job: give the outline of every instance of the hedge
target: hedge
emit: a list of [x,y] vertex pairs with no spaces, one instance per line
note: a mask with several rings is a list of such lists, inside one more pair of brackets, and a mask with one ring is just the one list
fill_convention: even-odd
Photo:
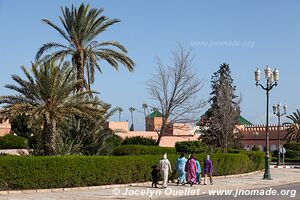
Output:
[[207,152],[208,148],[207,145],[204,144],[200,141],[184,141],[182,142],[176,142],[175,147],[177,152],[188,153],[188,154],[197,153],[202,153]]
[[[42,157],[24,157],[8,156],[0,157],[0,190],[13,190],[28,189],[51,188],[78,187],[113,184],[118,184],[149,181],[151,177],[151,166],[159,161],[162,155],[148,155],[146,156],[64,156]],[[255,160],[262,160],[255,157],[263,157],[263,154],[217,154],[211,156],[213,163],[213,175],[224,175],[242,173],[260,169],[252,167],[261,165],[254,164]],[[175,163],[178,155],[168,155],[173,168],[175,167]],[[196,156],[199,160],[202,167],[205,154],[197,154]]]
[[284,147],[288,150],[300,151],[300,143],[291,142],[291,143],[284,144]]
[[125,145],[152,145],[152,146],[156,145],[156,140],[155,140],[151,138],[147,138],[140,136],[135,136],[133,137],[127,137],[123,140],[122,144]]
[[171,154],[175,154],[177,153],[175,149],[176,148],[166,147],[153,146],[143,145],[122,145],[120,146],[115,148],[113,152],[113,155],[117,156],[132,155],[161,155],[165,153]]
[[[286,162],[299,163],[300,161],[300,157],[296,158],[286,158],[285,156],[284,160],[285,164]],[[277,162],[278,158],[277,157],[273,157],[272,160],[272,162]],[[282,163],[282,156],[280,160]]]
[[22,149],[27,148],[27,144],[28,142],[26,138],[19,136],[17,136],[12,134],[8,134],[0,138],[0,149]]
[[299,158],[300,156],[300,151],[292,150],[288,150],[290,149],[286,150],[285,157],[288,158]]
[[[247,155],[250,161],[248,164],[248,172],[254,171],[259,169],[259,170],[264,168],[265,160],[265,153],[260,151],[241,151],[240,154],[244,154]],[[270,160],[272,160],[272,156],[270,154]]]

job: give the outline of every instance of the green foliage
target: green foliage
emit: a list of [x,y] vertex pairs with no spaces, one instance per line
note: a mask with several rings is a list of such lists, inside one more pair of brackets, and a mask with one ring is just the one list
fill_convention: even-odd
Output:
[[[264,168],[265,158],[265,153],[260,151],[241,151],[240,154],[243,154],[248,156],[250,162],[246,163],[244,163],[248,168],[248,172],[254,171],[256,170],[260,170]],[[269,159],[272,160],[272,158]]]
[[[113,156],[78,156],[26,157],[6,156],[0,157],[0,190],[34,189],[43,188],[53,188],[76,187],[115,184],[119,184],[139,182],[149,181],[151,178],[151,166],[158,163],[162,155],[148,155],[146,156],[121,156],[117,157]],[[237,154],[220,154],[210,155],[213,162],[213,175],[225,175],[243,173],[260,169],[262,168],[254,168],[257,160],[260,160],[261,154],[250,153],[249,155]],[[176,160],[179,155],[169,155],[168,157],[174,171]],[[202,167],[205,154],[197,154],[196,156],[200,162]]]
[[26,115],[19,115],[12,120],[11,125],[11,130],[19,136],[26,137],[24,138],[29,138],[31,135],[31,131],[29,127],[28,126],[27,119]]
[[98,151],[97,154],[102,155],[113,155],[113,153],[115,149],[116,148],[120,146],[121,146],[123,140],[122,139],[122,138],[117,135],[113,134],[112,136],[106,139]]
[[[60,133],[60,137],[57,144],[58,148],[58,154],[61,155],[77,154],[90,155],[99,155],[101,150],[107,151],[107,153],[113,151],[109,148],[113,148],[113,146],[109,147],[106,141],[112,137],[117,137],[112,130],[103,128],[103,125],[109,116],[104,115],[101,117],[99,117],[99,121],[93,121],[78,117],[74,117],[68,120],[61,124],[59,131]],[[106,107],[106,113],[108,113],[108,109],[111,107]]]
[[284,144],[284,147],[288,150],[293,150],[300,151],[300,143],[292,142],[293,143],[288,143]]
[[211,78],[211,86],[212,92],[210,93],[211,97],[210,100],[211,106],[206,113],[206,117],[207,119],[204,126],[209,127],[203,136],[203,142],[209,145],[213,145],[217,147],[221,147],[224,153],[228,152],[228,148],[237,148],[241,146],[239,142],[241,136],[237,131],[235,134],[234,130],[239,122],[240,112],[240,105],[239,107],[240,100],[235,94],[236,87],[233,84],[233,79],[231,76],[231,71],[229,65],[230,64],[222,63],[218,71],[213,74]]
[[125,145],[155,145],[156,141],[155,140],[151,138],[147,138],[140,136],[135,136],[133,137],[127,137],[123,140],[122,144]]
[[[50,59],[54,60],[71,56],[72,61],[74,64],[74,76],[77,80],[81,80],[80,89],[83,89],[85,80],[87,90],[90,89],[91,84],[93,84],[95,71],[97,70],[101,72],[101,65],[99,65],[98,61],[103,60],[117,70],[119,66],[119,63],[125,66],[130,71],[132,71],[134,67],[134,61],[127,56],[127,51],[125,47],[116,41],[99,41],[97,37],[101,35],[101,33],[107,30],[113,24],[120,22],[120,19],[112,19],[102,15],[103,9],[90,8],[90,5],[85,5],[82,3],[77,9],[73,4],[71,8],[66,7],[61,9],[62,11],[62,15],[60,19],[62,26],[60,27],[49,20],[45,19],[41,20],[51,27],[61,35],[65,43],[50,42],[43,45],[36,54],[36,60],[42,60],[44,61]],[[46,53],[52,50],[48,55]]]
[[24,79],[17,75],[13,75],[12,79],[18,84],[14,85],[9,84],[4,86],[7,88],[18,92],[14,95],[2,96],[0,98],[0,104],[4,104],[3,109],[0,110],[0,118],[9,119],[13,119],[20,115],[26,115],[28,125],[30,126],[35,123],[39,124],[40,128],[43,125],[42,138],[43,145],[42,146],[45,155],[51,155],[55,153],[55,143],[58,136],[57,126],[60,122],[75,116],[79,116],[94,121],[98,120],[107,111],[103,108],[107,105],[95,98],[87,98],[91,91],[79,92],[75,93],[76,88],[80,83],[80,81],[75,81],[71,74],[72,70],[69,66],[69,63],[61,63],[58,65],[53,61],[43,63],[33,64],[30,72],[23,66],[22,70],[26,78]]
[[289,118],[291,120],[292,120],[293,123],[290,128],[287,129],[287,135],[285,137],[289,142],[293,141],[299,143],[300,141],[300,111],[298,108],[295,113],[294,111],[293,114],[286,117]]
[[17,136],[12,134],[8,134],[0,138],[0,149],[23,149],[27,148],[27,146],[28,142],[26,138],[19,136]]
[[252,149],[252,151],[260,151],[260,148],[258,146],[254,146]]
[[[299,163],[300,161],[300,157],[296,158],[287,158],[285,157],[284,159],[285,163],[287,162],[291,162],[294,163],[292,162]],[[278,158],[276,157],[272,157],[272,162],[277,162]],[[281,161],[282,163],[282,159],[281,157]]]
[[117,156],[132,155],[162,155],[165,153],[172,155],[170,154],[177,154],[175,148],[167,147],[152,146],[146,145],[122,145],[114,149],[113,154],[113,155]]
[[290,158],[299,158],[300,156],[300,151],[292,150],[287,150],[285,154],[285,157]]
[[207,145],[204,144],[200,141],[186,141],[182,142],[176,142],[175,147],[177,152],[182,153],[192,154],[199,153],[207,152],[208,149]]
[[228,151],[228,153],[239,153],[244,149],[241,149],[229,148]]

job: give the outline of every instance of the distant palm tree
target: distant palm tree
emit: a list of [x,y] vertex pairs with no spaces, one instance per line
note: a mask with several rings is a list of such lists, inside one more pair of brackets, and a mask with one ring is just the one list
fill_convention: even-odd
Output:
[[26,79],[23,79],[19,76],[13,74],[12,78],[18,85],[6,85],[5,87],[13,90],[18,93],[14,95],[4,96],[0,96],[0,104],[4,104],[3,108],[0,112],[0,118],[7,119],[13,119],[20,115],[26,115],[29,125],[31,125],[36,122],[40,122],[42,129],[43,151],[44,155],[51,155],[55,154],[55,146],[58,135],[57,125],[62,121],[77,116],[92,120],[97,120],[105,111],[101,107],[101,102],[96,99],[87,98],[88,91],[75,93],[77,86],[82,82],[72,79],[72,69],[65,62],[62,66],[58,66],[53,62],[47,62],[39,65],[32,65],[31,74],[25,67],[21,67]]
[[[78,89],[82,91],[85,86],[88,90],[94,82],[95,69],[101,72],[101,68],[98,62],[100,60],[104,60],[113,67],[118,70],[119,63],[123,64],[129,71],[132,71],[134,67],[134,62],[126,55],[127,51],[125,47],[116,41],[97,42],[96,37],[106,30],[110,26],[121,21],[118,19],[110,19],[106,16],[102,16],[103,9],[92,8],[91,10],[89,5],[86,6],[82,3],[78,9],[72,6],[70,10],[69,7],[61,8],[63,16],[59,18],[64,28],[61,28],[52,22],[46,19],[41,20],[53,28],[65,39],[67,43],[63,44],[56,42],[50,42],[43,45],[36,54],[36,60],[45,60],[62,58],[66,56],[71,56],[75,74],[77,79],[82,81]],[[56,49],[55,51],[48,55],[44,55],[47,51]],[[84,73],[86,69],[87,74]]]
[[142,109],[143,107],[145,117],[149,114],[148,107],[148,105],[146,104],[142,104]]
[[293,123],[290,128],[287,129],[287,134],[285,138],[289,140],[287,141],[293,141],[300,142],[300,111],[298,108],[295,113],[294,111],[293,114],[286,117],[290,119],[291,119]]
[[118,111],[119,115],[119,120],[121,123],[121,112],[123,112],[123,109],[120,107],[119,106],[116,110]]

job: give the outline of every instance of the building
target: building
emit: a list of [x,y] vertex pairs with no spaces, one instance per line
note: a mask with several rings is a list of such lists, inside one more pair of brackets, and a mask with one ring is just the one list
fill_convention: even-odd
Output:
[[[240,131],[242,135],[241,142],[243,146],[244,149],[249,150],[256,146],[260,148],[263,151],[266,145],[266,126],[264,125],[241,125],[236,128]],[[287,142],[285,139],[287,132],[286,130],[290,127],[289,123],[288,125],[284,125],[279,127],[279,133],[278,130],[278,125],[269,125],[269,139],[270,151],[274,151],[274,150],[278,149],[278,137],[280,140],[280,146],[282,146]]]
[[[163,114],[156,110],[144,118],[146,123],[145,131],[129,131],[128,126],[128,122],[107,122],[107,128],[114,130],[116,134],[123,138],[129,137],[140,136],[157,140],[158,136],[158,132],[162,124],[162,115]],[[161,139],[160,146],[167,147],[174,147],[176,142],[187,141],[192,141],[200,139],[195,133],[195,128],[189,124],[178,123],[174,123],[169,125],[167,129],[166,133]]]
[[[157,132],[160,128],[162,123],[162,114],[156,110],[145,118],[146,126],[146,131],[129,131],[128,122],[107,122],[106,127],[111,129],[115,131],[117,135],[123,138],[136,136],[140,136],[155,139],[155,140],[159,137]],[[240,124],[236,126],[236,130],[242,134],[241,141],[244,149],[249,150],[256,146],[263,150],[266,144],[266,132],[265,125],[254,125],[246,119],[241,116],[240,119]],[[195,126],[195,127],[190,124],[174,123],[168,127],[166,135],[163,136],[161,140],[160,146],[169,147],[174,147],[176,142],[187,141],[191,141],[198,140],[201,136],[201,130],[199,133],[199,126]],[[270,146],[270,150],[273,151],[277,149],[278,145],[278,125],[269,125]],[[8,120],[0,123],[0,136],[6,135],[11,133],[11,126]],[[282,125],[279,130],[279,137],[281,146],[288,141],[284,140],[287,133],[286,131],[291,125]],[[203,121],[203,118],[200,119]]]
[[1,122],[0,120],[0,136],[3,136],[7,134],[11,133],[11,126],[8,120],[6,121]]
[[[259,147],[260,150],[263,151],[266,145],[266,126],[264,125],[255,125],[246,119],[244,117],[240,116],[239,121],[239,125],[237,125],[235,131],[240,133],[241,134],[241,138],[240,140],[242,145],[244,149],[249,150],[250,150],[255,146]],[[278,125],[269,125],[269,139],[270,151],[274,151],[274,150],[278,149],[278,137],[280,141],[280,146],[282,146],[287,142],[285,139],[286,134],[287,134],[286,130],[288,129],[290,125],[284,125],[279,128],[279,133],[278,130]],[[205,114],[201,116],[201,118],[198,123],[198,125],[202,126],[206,124],[207,116],[206,112]]]

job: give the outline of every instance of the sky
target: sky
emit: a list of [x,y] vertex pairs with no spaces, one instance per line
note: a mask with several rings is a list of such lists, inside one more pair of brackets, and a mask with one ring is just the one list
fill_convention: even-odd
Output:
[[[135,107],[138,111],[134,112],[134,119],[135,129],[144,130],[144,116],[142,110],[142,103],[151,103],[146,84],[155,72],[157,58],[161,59],[163,63],[172,65],[171,52],[177,49],[179,42],[186,48],[191,48],[194,57],[193,66],[204,86],[198,95],[206,101],[209,97],[211,76],[223,62],[229,63],[237,90],[237,94],[242,96],[241,108],[243,117],[255,124],[265,124],[266,108],[266,93],[260,88],[255,86],[254,72],[258,67],[262,72],[268,64],[272,69],[277,68],[280,72],[280,79],[277,86],[270,91],[270,109],[272,105],[279,102],[288,105],[288,115],[300,108],[299,78],[300,70],[300,1],[294,0],[287,1],[271,0],[262,1],[258,0],[247,1],[234,0],[222,1],[211,0],[203,1],[191,0],[187,1],[179,0],[148,0],[98,0],[96,1],[83,1],[96,8],[104,8],[104,14],[110,18],[119,18],[121,22],[112,26],[97,38],[98,41],[116,40],[127,47],[130,56],[136,63],[134,72],[128,72],[122,65],[118,72],[105,63],[101,62],[103,74],[97,73],[95,84],[91,87],[101,93],[99,98],[115,107],[119,106],[123,108],[122,120],[131,122],[129,107]],[[15,0],[0,0],[0,95],[13,94],[10,90],[4,88],[5,84],[13,83],[10,75],[15,74],[22,75],[20,66],[30,66],[39,47],[43,44],[49,42],[64,42],[61,36],[54,30],[41,22],[41,19],[48,19],[60,25],[61,6],[81,5],[82,1],[59,0],[44,1],[36,0],[19,1]],[[277,119],[270,110],[270,119],[271,123],[277,123]],[[118,113],[111,117],[111,121],[118,121]],[[261,83],[266,84],[263,77]],[[209,107],[203,108],[203,113]],[[283,122],[288,121],[284,116]]]

